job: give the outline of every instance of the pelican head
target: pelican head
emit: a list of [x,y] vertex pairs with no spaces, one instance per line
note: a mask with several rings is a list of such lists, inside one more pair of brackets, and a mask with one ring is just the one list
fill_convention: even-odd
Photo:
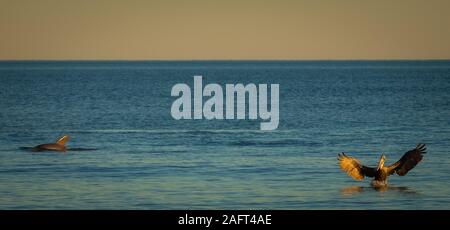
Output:
[[385,160],[386,158],[384,154],[382,154],[380,158],[379,163],[377,169],[378,170],[382,169],[384,166]]

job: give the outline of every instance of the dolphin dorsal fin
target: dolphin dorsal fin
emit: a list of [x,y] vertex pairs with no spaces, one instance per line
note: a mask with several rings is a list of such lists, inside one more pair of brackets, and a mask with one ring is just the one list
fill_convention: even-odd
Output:
[[67,135],[65,135],[59,139],[58,140],[56,143],[56,144],[64,146],[67,141],[69,140],[69,136]]

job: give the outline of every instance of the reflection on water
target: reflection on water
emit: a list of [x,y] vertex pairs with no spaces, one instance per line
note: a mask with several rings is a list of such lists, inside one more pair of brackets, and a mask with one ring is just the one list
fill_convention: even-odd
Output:
[[[93,151],[98,150],[97,148],[68,148],[67,151]],[[28,151],[32,152],[36,152],[34,148],[35,147],[19,147],[20,150]],[[40,152],[44,151],[45,152],[53,152],[50,150],[41,150]]]
[[395,186],[387,185],[389,186],[378,187],[366,186],[368,187],[358,186],[353,186],[345,187],[341,189],[341,194],[345,196],[349,196],[364,192],[372,191],[383,192],[389,192],[387,191],[395,192],[411,194],[419,194],[418,192],[406,186]]
[[349,187],[345,187],[341,189],[341,194],[347,196],[363,192],[364,188],[365,187],[359,186],[351,186]]

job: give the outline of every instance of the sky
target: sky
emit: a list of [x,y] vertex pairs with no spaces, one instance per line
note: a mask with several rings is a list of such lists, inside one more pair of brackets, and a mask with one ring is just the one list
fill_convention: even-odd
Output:
[[0,0],[0,60],[183,60],[202,60],[209,59],[232,60],[249,59],[264,60],[381,59],[450,59],[450,1],[446,0],[297,0],[192,0],[188,1],[160,0]]

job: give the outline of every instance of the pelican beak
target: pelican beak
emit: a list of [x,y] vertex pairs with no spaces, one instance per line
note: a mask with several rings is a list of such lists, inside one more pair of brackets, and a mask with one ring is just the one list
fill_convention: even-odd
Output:
[[382,155],[379,162],[377,169],[378,170],[379,170],[384,166],[385,158],[384,154],[382,154]]

